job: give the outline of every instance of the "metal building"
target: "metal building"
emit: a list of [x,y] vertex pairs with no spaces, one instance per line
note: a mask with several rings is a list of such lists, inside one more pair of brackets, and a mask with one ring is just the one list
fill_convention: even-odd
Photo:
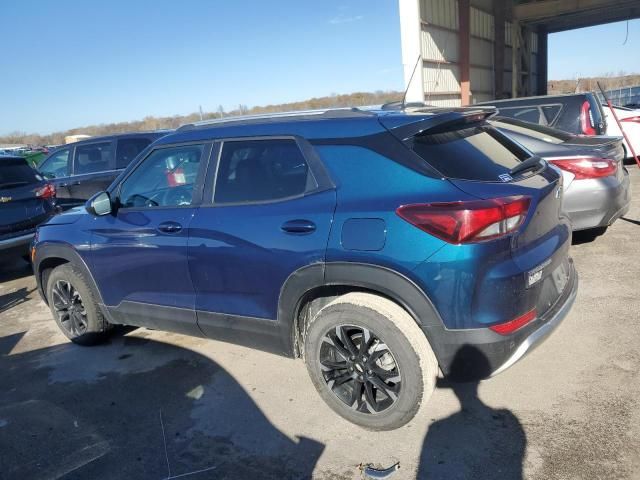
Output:
[[546,94],[547,82],[547,35],[551,33],[640,17],[640,0],[399,0],[402,52],[405,86],[413,74],[407,96],[407,101],[425,101],[436,106],[459,106],[499,98]]

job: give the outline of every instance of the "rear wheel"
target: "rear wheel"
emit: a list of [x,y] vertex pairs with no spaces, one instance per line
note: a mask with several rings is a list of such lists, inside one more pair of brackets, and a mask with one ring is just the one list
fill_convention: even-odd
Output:
[[363,427],[374,430],[388,430],[397,428],[405,424],[415,416],[421,404],[427,401],[433,390],[437,373],[437,362],[424,334],[412,318],[401,307],[389,300],[372,294],[357,292],[341,296],[322,309],[310,323],[305,340],[305,361],[311,378],[320,395],[331,408],[346,419]]
[[93,345],[104,341],[107,337],[110,326],[100,311],[92,291],[81,272],[70,264],[65,264],[57,267],[51,272],[47,284],[47,298],[56,323],[64,334],[73,342],[82,345]]

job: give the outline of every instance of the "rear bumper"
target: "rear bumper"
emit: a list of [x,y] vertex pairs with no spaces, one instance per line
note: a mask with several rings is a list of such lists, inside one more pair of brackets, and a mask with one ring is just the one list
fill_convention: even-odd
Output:
[[463,330],[448,330],[441,327],[423,327],[425,333],[429,339],[444,374],[464,378],[486,378],[502,372],[514,364],[540,344],[555,330],[569,312],[576,298],[578,286],[578,275],[571,260],[569,278],[562,294],[555,303],[539,318],[513,334],[506,336],[500,335],[487,328]]
[[30,244],[34,236],[34,232],[27,234],[23,234],[19,236],[9,238],[0,240],[0,255],[7,256],[14,255],[19,256],[26,254],[29,250]]
[[630,206],[631,196],[630,181],[628,173],[624,170],[620,179],[616,177],[609,177],[600,179],[584,180],[574,180],[564,192],[563,203],[563,210],[570,219],[574,231],[608,226],[628,211]]

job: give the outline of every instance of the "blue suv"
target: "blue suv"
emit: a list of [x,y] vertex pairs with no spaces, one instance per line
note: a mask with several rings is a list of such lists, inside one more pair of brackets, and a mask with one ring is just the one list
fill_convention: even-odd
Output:
[[346,419],[372,430],[394,429],[408,422],[429,398],[438,374],[487,377],[506,369],[534,347],[561,322],[576,297],[577,277],[569,253],[572,229],[561,213],[561,176],[545,163],[486,123],[494,109],[421,109],[391,110],[350,109],[230,119],[187,125],[150,145],[105,191],[93,197],[86,205],[56,216],[39,228],[31,253],[39,290],[62,331],[75,343],[86,345],[104,340],[113,325],[124,324],[219,339],[304,359],[314,386],[327,404]]

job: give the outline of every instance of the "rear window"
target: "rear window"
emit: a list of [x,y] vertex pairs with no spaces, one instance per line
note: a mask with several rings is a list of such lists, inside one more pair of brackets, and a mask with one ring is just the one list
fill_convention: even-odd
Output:
[[514,132],[530,136],[549,143],[556,144],[560,144],[572,139],[572,135],[560,130],[536,124],[503,117],[495,117],[491,122],[495,127],[502,128]]
[[524,106],[522,107],[507,107],[499,108],[499,114],[505,116],[528,122],[535,123],[542,123],[542,121],[539,108],[536,106]]
[[34,169],[30,167],[24,159],[0,159],[0,189],[8,189],[36,183],[42,180],[42,178]]
[[501,181],[501,175],[507,174],[513,168],[532,155],[528,152],[486,123],[467,125],[441,132],[428,131],[413,138],[410,145],[413,151],[446,177],[461,179],[485,181]]

